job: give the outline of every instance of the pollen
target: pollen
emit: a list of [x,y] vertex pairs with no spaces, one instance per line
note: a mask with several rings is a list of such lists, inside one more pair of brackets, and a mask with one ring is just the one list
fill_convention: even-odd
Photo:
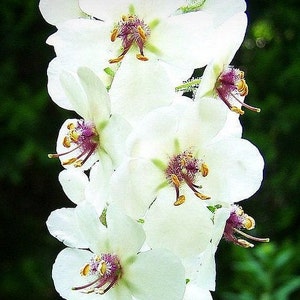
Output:
[[138,47],[139,53],[136,54],[136,58],[141,61],[146,61],[149,59],[144,54],[144,49],[151,32],[150,28],[144,21],[140,19],[135,15],[123,15],[117,25],[113,29],[111,33],[110,40],[114,43],[118,37],[121,41],[122,45],[122,51],[118,57],[110,59],[108,63],[117,63],[121,62],[124,57],[129,50],[134,47]]

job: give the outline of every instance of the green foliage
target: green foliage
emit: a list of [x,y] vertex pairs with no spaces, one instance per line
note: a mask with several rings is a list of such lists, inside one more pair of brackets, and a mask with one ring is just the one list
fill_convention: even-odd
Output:
[[273,243],[260,245],[253,249],[247,249],[233,248],[233,267],[237,280],[232,281],[229,288],[226,288],[227,292],[222,293],[221,299],[228,300],[234,299],[239,300],[250,300],[254,299],[261,300],[280,300],[295,299],[290,297],[295,291],[300,289],[300,275],[296,276],[300,261],[298,254],[299,245],[287,242],[278,246],[275,242]]

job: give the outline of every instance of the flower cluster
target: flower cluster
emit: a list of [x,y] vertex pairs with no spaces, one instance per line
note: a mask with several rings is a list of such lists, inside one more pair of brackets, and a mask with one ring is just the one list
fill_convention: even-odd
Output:
[[[39,6],[44,19],[58,29],[46,41],[54,47],[56,56],[48,66],[48,91],[53,101],[62,108],[75,112],[79,117],[66,120],[59,131],[56,149],[49,157],[59,159],[64,169],[59,175],[59,180],[66,195],[76,206],[71,208],[62,208],[52,212],[47,221],[49,232],[68,247],[60,252],[54,264],[52,274],[56,290],[64,299],[105,299],[176,300],[211,299],[210,291],[215,290],[215,253],[222,237],[242,247],[254,246],[239,236],[265,243],[268,239],[253,238],[241,230],[254,228],[254,219],[243,212],[241,207],[234,204],[250,197],[259,189],[263,175],[264,161],[258,149],[250,142],[242,138],[242,127],[239,120],[245,108],[255,112],[260,110],[243,102],[249,91],[244,72],[230,64],[243,39],[247,25],[245,0],[180,0],[168,1],[124,0],[112,1],[90,0],[40,0]],[[201,78],[191,77],[195,69],[206,67]],[[185,92],[192,92],[189,98]]]

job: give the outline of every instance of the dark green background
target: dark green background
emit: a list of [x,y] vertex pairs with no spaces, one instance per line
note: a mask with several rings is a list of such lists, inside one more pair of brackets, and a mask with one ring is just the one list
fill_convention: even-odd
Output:
[[[244,43],[235,59],[235,65],[244,70],[249,88],[248,103],[261,108],[262,112],[258,114],[248,111],[241,117],[244,128],[244,137],[250,140],[261,150],[266,162],[264,182],[259,192],[250,199],[242,203],[245,211],[256,219],[257,225],[252,234],[271,237],[271,243],[257,246],[253,249],[244,249],[222,242],[217,255],[217,292],[213,294],[215,299],[262,300],[300,299],[300,261],[299,257],[300,245],[297,217],[299,213],[298,195],[300,178],[299,116],[300,112],[299,92],[300,80],[300,38],[300,8],[298,2],[290,0],[282,1],[253,0],[248,3],[249,26]],[[0,184],[1,238],[0,299],[60,299],[53,287],[51,276],[51,267],[57,253],[64,247],[48,233],[45,222],[51,211],[64,206],[71,206],[62,191],[57,179],[61,167],[58,161],[47,159],[47,153],[54,151],[57,134],[62,122],[73,113],[58,108],[49,98],[46,87],[47,82],[46,73],[47,65],[54,56],[53,49],[45,44],[45,40],[55,29],[43,20],[38,9],[38,0],[11,0],[0,4],[1,33],[0,62],[0,117],[1,127]]]

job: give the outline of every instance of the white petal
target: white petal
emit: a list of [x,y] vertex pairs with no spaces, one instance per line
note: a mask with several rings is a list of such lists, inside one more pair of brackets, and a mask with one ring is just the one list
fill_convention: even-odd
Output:
[[138,0],[126,1],[121,0],[106,2],[91,0],[79,0],[79,4],[82,10],[89,14],[107,22],[111,22],[113,24],[119,21],[122,15],[127,15],[129,12],[129,6],[132,5],[135,9],[134,13],[140,18],[146,18],[147,20],[151,20],[154,18],[166,17],[170,15],[175,12],[177,8],[182,5],[183,0],[178,0],[170,2],[165,0],[141,1]]
[[148,212],[145,219],[144,227],[147,237],[147,242],[150,247],[171,249],[170,250],[179,257],[185,257],[197,254],[205,250],[211,238],[211,234],[213,227],[210,211],[202,204],[200,200],[195,197],[187,197],[186,201],[182,205],[174,206],[175,199],[175,190],[164,189],[160,193],[155,202],[153,203]]
[[168,161],[168,156],[171,156],[175,151],[174,139],[175,140],[178,128],[179,114],[176,108],[169,106],[150,112],[128,137],[128,146],[130,155],[134,157],[141,157],[151,159],[159,159],[163,161]]
[[128,266],[127,272],[124,276],[124,280],[126,280],[133,294],[133,296],[140,300],[151,300],[155,299],[172,300],[182,299],[185,287],[184,269],[179,259],[169,251],[161,250],[151,250],[149,251],[138,254],[136,259],[132,265]]
[[159,185],[166,181],[163,172],[160,170],[153,164],[149,161],[141,159],[132,159],[132,160],[124,162],[116,171],[112,176],[110,184],[111,196],[112,201],[122,207],[126,213],[133,218],[138,219],[143,217],[147,209],[157,195],[157,189]]
[[216,0],[212,1],[205,1],[201,9],[203,11],[211,14],[215,17],[214,21],[217,26],[221,24],[233,15],[240,12],[244,12],[246,9],[246,2],[243,0],[229,0],[225,1],[221,0]]
[[98,214],[101,215],[102,212],[109,198],[109,193],[108,186],[110,178],[114,170],[112,164],[111,159],[104,153],[103,153],[100,160],[91,168],[89,178],[90,176],[90,181],[85,191],[86,201],[87,201],[93,204]]
[[120,114],[129,122],[134,126],[136,123],[144,117],[146,113],[154,109],[171,103],[175,95],[175,91],[171,84],[163,67],[156,60],[142,61],[137,60],[135,56],[128,53],[123,60],[120,67],[116,73],[111,87],[110,94],[112,105],[112,113]]
[[58,31],[48,38],[47,42],[51,45],[54,45],[57,56],[50,63],[47,71],[48,77],[48,91],[53,101],[62,107],[68,109],[73,109],[72,105],[67,100],[64,91],[61,86],[59,79],[59,77],[62,71],[66,71],[76,73],[78,68],[82,66],[88,67],[96,73],[101,79],[105,86],[110,84],[112,78],[103,70],[108,67],[114,71],[115,66],[109,64],[108,60],[117,55],[115,47],[109,37],[110,33],[110,29],[107,29],[101,21],[78,19],[80,20],[70,20],[60,25]]
[[[103,129],[100,134],[100,138],[101,147],[108,153],[112,160],[115,168],[121,163],[125,156],[126,152],[125,141],[131,130],[131,127],[127,121],[122,117],[118,115],[112,115],[109,120],[109,121]],[[102,144],[101,142],[102,138]]]
[[79,225],[76,221],[75,208],[61,208],[63,209],[58,209],[52,212],[48,218],[47,222],[46,222],[49,232],[60,241],[66,245],[72,247],[85,248],[89,248],[89,242],[83,234]]
[[117,253],[121,260],[125,260],[133,255],[136,255],[140,250],[145,240],[145,234],[141,224],[127,216],[120,208],[112,204],[108,207],[106,216],[108,237],[109,237],[110,248],[112,252]]
[[208,243],[207,247],[200,255],[186,259],[183,261],[186,271],[186,275],[192,284],[196,284],[197,286],[207,290],[215,290],[216,269],[215,262],[215,256],[216,247],[210,243]]
[[213,203],[222,202],[233,203],[248,198],[256,192],[260,186],[263,176],[263,170],[264,162],[262,157],[257,148],[248,141],[241,139],[228,138],[213,144],[205,149],[205,161],[211,171],[209,175],[202,179],[202,184],[206,194],[208,194],[212,197]]
[[71,19],[78,18],[82,18],[86,17],[86,16],[83,11],[79,8],[78,1],[79,0],[40,0],[39,7],[40,10],[45,20],[49,23],[53,25],[56,25],[64,21]]
[[202,12],[197,12],[195,13],[191,13],[173,16],[165,20],[158,25],[150,36],[149,43],[154,45],[159,50],[158,57],[169,64],[174,65],[183,69],[188,68],[189,70],[202,67],[208,63],[212,58],[212,45],[214,34],[213,24],[210,15]]
[[223,104],[216,100],[211,98],[202,98],[202,99],[190,106],[183,114],[179,123],[178,134],[178,138],[183,148],[185,148],[181,150],[185,150],[191,146],[195,151],[202,148],[206,144],[210,142],[220,131],[223,127],[226,121],[227,114],[227,110],[224,109]]
[[95,251],[98,247],[99,243],[102,245],[100,253],[104,253],[108,250],[107,243],[107,230],[105,226],[101,223],[99,217],[101,216],[97,212],[95,208],[90,202],[85,202],[78,205],[75,209],[75,215],[76,217],[74,221],[77,223],[81,231],[85,238],[89,243],[89,247],[87,247],[97,254],[99,252]]
[[189,282],[186,286],[186,291],[183,300],[213,300],[213,299],[209,291],[210,290],[203,289],[199,287],[194,284]]
[[94,121],[97,127],[100,123],[105,123],[108,121],[110,114],[110,100],[106,89],[104,85],[100,79],[93,71],[86,67],[79,68],[77,73],[80,79],[81,84],[86,94],[87,101],[86,105],[88,110],[88,114],[85,119]]
[[64,170],[60,172],[59,177],[59,181],[62,186],[63,190],[67,196],[73,203],[77,204],[83,201],[85,201],[85,190],[88,184],[88,178],[85,174],[85,173],[80,170],[74,168],[72,169]]

